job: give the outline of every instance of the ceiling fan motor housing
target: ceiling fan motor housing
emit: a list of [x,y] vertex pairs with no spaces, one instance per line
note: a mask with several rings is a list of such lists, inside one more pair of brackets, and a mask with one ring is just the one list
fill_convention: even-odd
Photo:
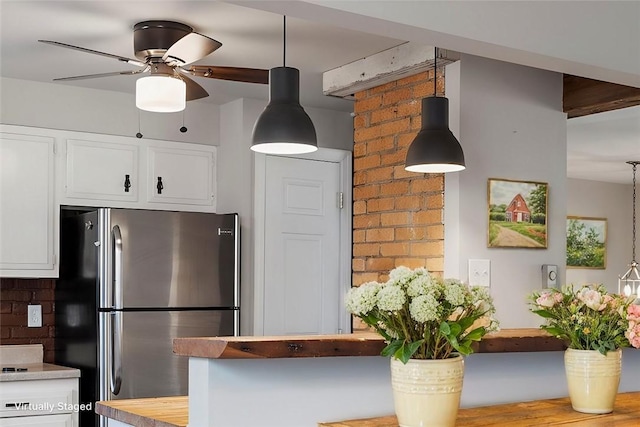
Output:
[[158,57],[162,57],[167,50],[175,43],[182,38],[193,31],[192,27],[184,24],[172,21],[154,20],[137,23],[134,27],[134,50],[136,58],[145,61],[149,58]]

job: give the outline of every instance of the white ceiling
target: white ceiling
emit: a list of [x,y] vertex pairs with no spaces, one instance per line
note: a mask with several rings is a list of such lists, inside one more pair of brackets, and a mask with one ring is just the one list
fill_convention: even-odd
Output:
[[[222,42],[222,47],[198,63],[267,69],[282,65],[282,14],[287,13],[287,64],[301,70],[301,101],[303,105],[347,111],[352,109],[351,101],[322,96],[322,73],[405,42],[412,41],[506,61],[620,83],[634,84],[638,78],[635,56],[639,51],[640,19],[635,25],[624,25],[635,12],[640,12],[640,2],[616,2],[616,7],[607,6],[605,2],[521,2],[363,1],[353,2],[301,1],[191,1],[183,0],[97,1],[49,1],[0,0],[0,76],[46,82],[58,77],[136,69],[112,59],[39,43],[37,39],[48,39],[133,58],[132,26],[137,22],[153,19],[167,19],[186,23],[199,32]],[[624,161],[640,159],[640,107],[568,120],[568,177],[617,182],[630,182],[630,168]],[[241,97],[268,99],[267,85],[230,82],[195,77],[196,81],[210,93],[210,97],[196,101],[222,104]],[[115,76],[60,84],[133,93],[136,76]],[[595,56],[592,47],[600,39],[608,45]],[[550,37],[558,28],[557,19],[562,21],[562,33],[572,37]],[[600,19],[598,25],[587,24],[590,14]],[[544,16],[553,16],[545,25]],[[360,6],[361,14],[353,13]],[[537,22],[534,27],[525,22]]]
[[[133,48],[133,26],[140,21],[163,19],[185,23],[198,32],[220,41],[223,46],[197,64],[269,69],[283,64],[283,19],[281,15],[216,1],[21,1],[0,1],[0,12],[1,59],[0,72],[3,77],[49,82],[55,78],[118,71],[138,70],[138,68],[113,59],[40,43],[38,39],[52,40],[135,59]],[[353,31],[287,17],[287,52],[286,65],[299,68],[301,72],[301,101],[303,105],[351,111],[351,102],[322,95],[322,72],[403,43],[401,40]],[[209,93],[209,97],[200,101],[222,104],[241,97],[264,99],[268,98],[268,85],[230,82],[194,77]],[[134,93],[137,76],[115,76],[56,83],[99,89]]]

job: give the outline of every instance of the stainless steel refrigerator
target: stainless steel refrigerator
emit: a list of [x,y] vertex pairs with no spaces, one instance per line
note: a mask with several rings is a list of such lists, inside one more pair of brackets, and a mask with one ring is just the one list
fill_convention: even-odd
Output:
[[[56,363],[81,369],[80,402],[86,403],[104,400],[179,395],[187,395],[188,359],[172,354],[172,342],[175,337],[239,335],[239,226],[237,214],[216,214],[120,209],[100,209],[84,212],[78,209],[64,209],[61,213],[61,231],[60,277],[56,284],[55,295]],[[85,410],[81,415],[81,427],[104,425],[105,420]]]

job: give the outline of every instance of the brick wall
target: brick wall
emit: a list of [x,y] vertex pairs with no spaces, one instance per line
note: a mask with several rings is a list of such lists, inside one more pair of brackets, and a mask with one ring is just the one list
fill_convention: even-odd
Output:
[[[382,281],[388,279],[388,272],[396,266],[402,265],[412,268],[423,266],[430,271],[442,274],[443,269],[444,244],[444,227],[442,222],[444,193],[444,176],[440,174],[420,174],[404,171],[404,163],[407,149],[420,128],[421,120],[421,98],[433,95],[433,69],[422,73],[360,92],[355,94],[353,204],[353,256],[352,265],[354,286],[373,280]],[[438,95],[443,95],[444,77],[439,70],[437,74]]]
[[[18,279],[0,278],[0,344],[4,345],[13,344],[44,344],[44,362],[54,363],[54,297],[55,279]],[[37,328],[27,328],[27,305],[30,303],[42,304],[43,327]]]

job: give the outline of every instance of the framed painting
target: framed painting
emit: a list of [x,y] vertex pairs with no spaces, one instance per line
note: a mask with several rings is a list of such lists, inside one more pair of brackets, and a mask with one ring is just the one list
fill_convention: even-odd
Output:
[[572,216],[567,216],[566,264],[567,268],[606,269],[606,252],[607,222],[606,218],[599,218]]
[[529,248],[542,249],[547,248],[547,224],[548,184],[543,182],[521,181],[504,179],[490,178],[488,182],[488,248]]

